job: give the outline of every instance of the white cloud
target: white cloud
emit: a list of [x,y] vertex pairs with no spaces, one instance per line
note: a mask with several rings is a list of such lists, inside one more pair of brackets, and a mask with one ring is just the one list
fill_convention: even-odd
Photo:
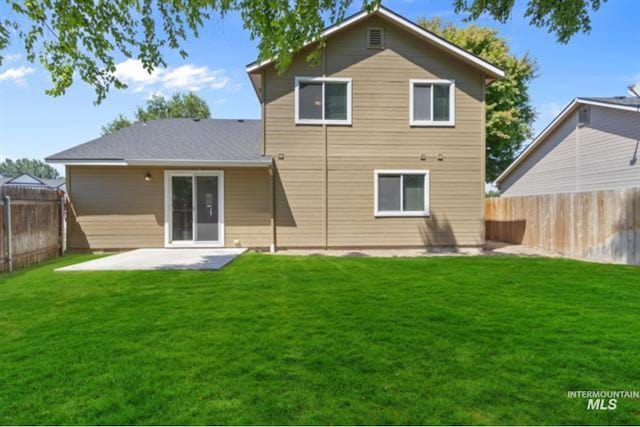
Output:
[[8,62],[12,62],[17,61],[22,58],[22,55],[20,54],[8,54],[4,56],[4,61]]
[[155,69],[151,74],[143,68],[141,61],[132,59],[128,59],[116,65],[116,70],[114,74],[117,78],[125,83],[135,92],[140,92],[146,88],[154,85],[159,82],[159,76],[163,70],[159,69]]
[[22,67],[10,68],[5,71],[0,73],[0,82],[5,81],[11,81],[16,84],[22,85],[26,84],[25,76],[34,73],[35,69],[30,67],[20,66]]
[[176,67],[169,67],[165,69],[157,69],[149,74],[143,67],[140,60],[128,59],[116,65],[115,76],[126,84],[135,92],[147,91],[151,93],[168,91],[172,92],[185,90],[190,91],[198,91],[207,87],[217,90],[229,87],[230,81],[224,70],[218,69],[213,70],[205,66],[197,66],[193,64],[187,64]]

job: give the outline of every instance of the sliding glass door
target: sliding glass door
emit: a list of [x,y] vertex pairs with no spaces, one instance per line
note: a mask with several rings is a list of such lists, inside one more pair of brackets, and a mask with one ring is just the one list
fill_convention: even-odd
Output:
[[196,176],[196,198],[197,220],[196,225],[195,240],[200,241],[219,241],[218,202],[218,176]]
[[165,238],[167,246],[223,246],[222,198],[223,182],[222,172],[167,171],[165,181],[167,202],[166,213],[168,221],[165,225]]
[[172,222],[172,241],[193,241],[193,179],[189,176],[171,176],[172,196]]

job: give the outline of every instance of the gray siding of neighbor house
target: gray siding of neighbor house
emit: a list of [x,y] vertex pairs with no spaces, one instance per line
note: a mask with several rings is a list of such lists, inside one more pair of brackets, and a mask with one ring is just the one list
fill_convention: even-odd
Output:
[[504,196],[522,196],[526,195],[609,190],[613,190],[640,186],[640,146],[640,114],[633,112],[595,106],[591,106],[590,124],[583,126],[577,126],[577,111],[570,115],[546,139],[537,149],[533,152],[509,175],[498,185]]

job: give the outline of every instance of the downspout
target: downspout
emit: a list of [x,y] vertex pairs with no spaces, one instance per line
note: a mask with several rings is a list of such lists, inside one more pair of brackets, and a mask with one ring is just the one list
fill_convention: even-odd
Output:
[[[271,165],[269,167],[269,192],[271,208],[270,223],[271,239],[270,248],[269,246],[270,253],[276,253],[276,222],[275,177],[275,163],[272,159]],[[261,103],[262,125],[262,155],[266,155],[266,79],[266,69],[261,72],[261,79],[262,83],[261,88]]]
[[480,184],[481,188],[481,213],[480,211],[481,219],[481,230],[480,237],[482,246],[486,244],[486,232],[485,209],[485,193],[486,171],[486,76],[481,72],[482,94],[481,125],[481,180]]
[[[323,168],[324,190],[324,246],[327,250],[329,246],[328,243],[328,134],[327,125],[323,123],[323,147],[324,155],[323,153],[324,161]],[[323,77],[327,77],[326,52],[326,40],[322,50],[322,59]]]

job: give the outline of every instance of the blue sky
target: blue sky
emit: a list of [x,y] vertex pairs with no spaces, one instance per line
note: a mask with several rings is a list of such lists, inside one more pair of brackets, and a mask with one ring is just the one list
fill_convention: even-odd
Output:
[[[99,136],[101,126],[121,113],[131,116],[136,106],[143,104],[148,96],[156,91],[169,95],[177,90],[195,90],[210,104],[214,118],[259,118],[259,105],[244,69],[245,65],[254,60],[257,53],[255,41],[251,41],[238,16],[231,15],[207,26],[199,38],[189,40],[186,45],[189,56],[186,60],[170,52],[167,57],[169,67],[152,76],[142,74],[132,61],[120,65],[121,75],[131,83],[129,89],[122,91],[113,90],[101,105],[93,106],[94,91],[79,81],[62,97],[54,98],[43,94],[49,83],[48,76],[39,65],[26,62],[19,45],[14,44],[5,51],[6,60],[0,69],[0,156],[9,158],[28,157],[40,158]],[[514,14],[508,23],[500,24],[486,17],[480,18],[477,23],[498,28],[501,35],[507,38],[514,52],[520,55],[527,53],[539,64],[539,74],[530,87],[531,100],[539,115],[534,128],[539,131],[575,96],[609,96],[626,94],[626,85],[640,81],[640,32],[636,31],[640,22],[640,0],[611,0],[592,16],[592,33],[576,35],[567,45],[559,44],[547,30],[530,26],[524,16],[525,1],[517,0]],[[452,0],[387,0],[383,4],[413,21],[420,17],[441,16],[444,20],[463,24],[462,17],[453,13]],[[359,4],[356,0],[352,12],[357,11]]]

